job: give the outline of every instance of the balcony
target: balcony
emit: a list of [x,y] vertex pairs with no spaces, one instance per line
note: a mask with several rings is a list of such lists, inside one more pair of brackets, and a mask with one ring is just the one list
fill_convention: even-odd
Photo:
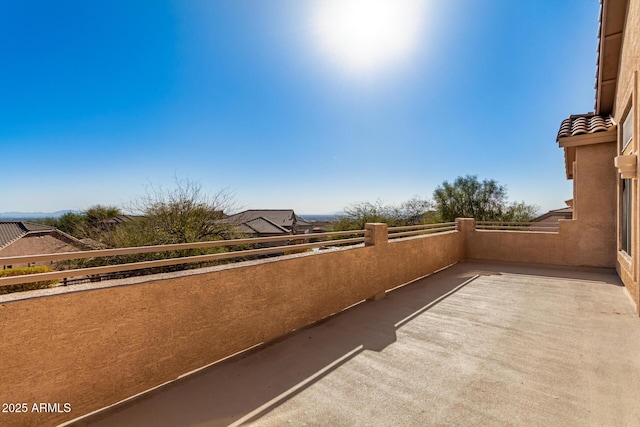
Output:
[[[634,305],[597,244],[587,233],[577,233],[575,221],[561,221],[557,230],[539,230],[520,224],[477,224],[462,218],[452,225],[387,230],[385,225],[369,224],[363,238],[348,237],[350,243],[366,242],[364,246],[313,254],[301,254],[209,269],[2,296],[0,358],[4,364],[0,392],[2,402],[69,402],[72,412],[1,414],[2,425],[52,425],[75,420],[75,425],[280,425],[284,424],[343,425],[505,424],[640,425],[640,409],[634,397],[640,389],[640,328]],[[4,278],[0,285],[28,278]],[[46,278],[69,272],[43,273]],[[590,242],[592,251],[579,250]]]
[[242,357],[218,364],[79,424],[98,427],[117,426],[251,425],[262,426],[303,425],[600,425],[640,425],[640,411],[635,398],[640,383],[639,340],[640,327],[622,287],[614,274],[472,262],[462,263],[388,293],[387,298],[357,306]]

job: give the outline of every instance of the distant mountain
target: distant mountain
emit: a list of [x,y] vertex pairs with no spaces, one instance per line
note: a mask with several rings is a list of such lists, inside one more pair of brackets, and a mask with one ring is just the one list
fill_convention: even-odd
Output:
[[47,218],[57,218],[67,213],[71,212],[76,213],[80,213],[80,211],[70,210],[60,210],[62,211],[50,212],[49,213],[43,212],[0,212],[0,220],[31,220]]

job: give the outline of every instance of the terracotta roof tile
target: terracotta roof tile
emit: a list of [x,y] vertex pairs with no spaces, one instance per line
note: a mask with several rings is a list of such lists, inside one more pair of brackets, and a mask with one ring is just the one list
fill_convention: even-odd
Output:
[[562,121],[557,137],[557,139],[561,138],[593,133],[607,131],[614,126],[613,119],[609,116],[594,115],[592,112],[587,114],[573,115]]

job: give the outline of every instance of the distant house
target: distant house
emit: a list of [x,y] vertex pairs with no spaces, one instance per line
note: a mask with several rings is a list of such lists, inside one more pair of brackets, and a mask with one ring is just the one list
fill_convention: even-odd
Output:
[[100,223],[101,228],[105,230],[112,230],[119,225],[130,222],[138,218],[142,218],[140,216],[128,215],[119,215],[114,217],[101,220]]
[[571,220],[573,217],[573,208],[570,206],[568,206],[563,208],[549,211],[537,217],[532,220],[534,222],[558,222],[558,220],[563,219]]
[[[53,227],[35,223],[23,221],[0,221],[0,257],[5,257],[54,253],[67,252],[90,249],[90,246],[71,236]],[[0,264],[1,269],[48,264],[44,263],[14,264]]]
[[333,231],[334,227],[335,221],[323,220],[315,220],[317,221],[312,221],[312,232],[315,233],[320,233]]
[[313,232],[313,224],[308,222],[296,215],[294,211],[290,209],[283,209],[281,210],[247,210],[230,216],[219,221],[221,223],[235,224],[242,231],[248,234],[258,237],[264,237],[291,234],[308,234]]

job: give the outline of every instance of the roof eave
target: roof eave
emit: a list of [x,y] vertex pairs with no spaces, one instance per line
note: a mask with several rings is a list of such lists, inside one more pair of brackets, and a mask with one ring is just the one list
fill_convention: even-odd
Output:
[[601,0],[599,39],[596,80],[595,109],[595,114],[600,115],[612,114],[614,108],[615,96],[617,85],[617,81],[625,18],[628,4],[628,0]]
[[616,124],[607,129],[607,131],[590,133],[564,137],[559,137],[557,140],[559,146],[564,148],[571,147],[601,143],[616,142]]

